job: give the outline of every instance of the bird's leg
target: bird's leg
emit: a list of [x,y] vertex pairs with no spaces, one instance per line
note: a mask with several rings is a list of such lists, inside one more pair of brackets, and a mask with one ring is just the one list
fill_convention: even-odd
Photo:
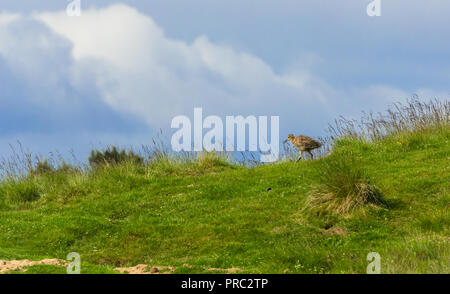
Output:
[[314,159],[313,155],[311,151],[308,151],[308,152],[311,156],[312,161]]
[[300,161],[300,159],[303,159],[303,153],[301,150],[300,153],[299,151],[300,155],[296,162]]

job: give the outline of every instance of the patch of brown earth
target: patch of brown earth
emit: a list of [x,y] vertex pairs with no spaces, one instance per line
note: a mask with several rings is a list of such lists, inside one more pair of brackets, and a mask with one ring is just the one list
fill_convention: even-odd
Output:
[[[115,269],[121,273],[130,274],[171,274],[178,268],[173,266],[151,266],[144,264],[140,264],[132,267],[117,268]],[[240,271],[243,269],[237,268],[231,268],[227,269],[217,268],[209,268],[206,270],[213,271],[224,271],[230,274]],[[183,267],[194,268],[194,266],[187,264],[183,264]]]
[[227,269],[217,268],[208,268],[208,270],[213,271],[224,271],[228,273],[228,274],[232,274],[243,270],[240,268],[231,268]]
[[11,271],[18,271],[22,270],[26,267],[29,267],[37,265],[49,265],[66,266],[67,262],[63,260],[55,259],[47,259],[39,261],[31,261],[27,259],[25,260],[13,260],[9,261],[5,260],[0,260],[0,274],[2,274]]
[[[0,260],[0,275],[12,271],[20,271],[27,267],[38,265],[46,265],[67,266],[68,262],[63,260],[57,259],[47,259],[39,261],[31,261],[27,259],[23,260]],[[132,267],[127,267],[117,268],[115,269],[121,273],[134,274],[171,274],[178,268],[173,266],[151,266],[144,264],[139,264]],[[230,274],[235,273],[243,270],[240,268],[231,268],[227,269],[217,268],[209,268],[206,270],[213,271],[224,271]],[[183,264],[183,267],[194,268],[194,266],[187,264]]]
[[168,266],[149,266],[145,264],[140,264],[135,266],[131,267],[116,268],[116,270],[122,273],[135,274],[168,274],[173,273],[176,269],[176,267]]

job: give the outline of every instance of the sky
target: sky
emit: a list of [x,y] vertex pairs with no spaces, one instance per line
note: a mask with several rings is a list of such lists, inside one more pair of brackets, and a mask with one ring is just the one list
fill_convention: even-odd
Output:
[[422,99],[448,99],[450,95],[450,0],[381,0],[381,16],[369,17],[365,11],[370,0],[319,0],[313,1],[291,0],[177,0],[127,1],[81,0],[81,16],[68,16],[65,9],[71,1],[0,0],[0,156],[8,156],[18,140],[30,151],[45,154],[58,151],[64,154],[73,152],[83,161],[90,149],[109,145],[132,146],[149,145],[160,129],[168,139],[175,130],[170,129],[171,119],[179,115],[193,116],[194,107],[202,107],[204,115],[280,116],[280,137],[290,133],[322,137],[328,124],[340,115],[359,118],[361,111],[383,111],[394,102],[402,102],[416,94]]

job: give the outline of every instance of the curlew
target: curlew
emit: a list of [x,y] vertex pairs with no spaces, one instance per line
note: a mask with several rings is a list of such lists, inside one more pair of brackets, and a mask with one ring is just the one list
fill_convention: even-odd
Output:
[[287,138],[284,142],[285,143],[289,140],[294,146],[298,148],[300,155],[300,156],[297,161],[297,162],[301,159],[303,159],[303,152],[308,152],[311,156],[312,160],[313,159],[313,155],[310,150],[313,150],[322,146],[323,145],[319,142],[311,138],[306,136],[300,135],[296,137],[295,138],[293,134],[289,134]]

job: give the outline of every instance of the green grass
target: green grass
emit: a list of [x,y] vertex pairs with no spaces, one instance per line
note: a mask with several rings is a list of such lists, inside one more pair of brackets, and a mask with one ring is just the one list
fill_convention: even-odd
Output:
[[[0,260],[26,259],[65,258],[69,252],[79,252],[85,265],[81,268],[83,273],[112,273],[114,268],[142,264],[177,267],[176,273],[221,273],[210,269],[240,268],[242,273],[365,273],[368,263],[366,259],[367,253],[375,251],[381,255],[382,273],[450,273],[449,233],[450,131],[445,130],[391,137],[371,143],[355,139],[340,140],[335,147],[335,156],[351,151],[364,170],[364,178],[368,177],[381,192],[387,206],[364,205],[345,214],[317,214],[304,208],[311,190],[324,182],[322,169],[333,157],[312,161],[286,162],[249,168],[231,164],[210,156],[192,162],[151,162],[145,165],[128,163],[107,166],[90,171],[68,170],[30,175],[20,180],[2,182],[0,189]],[[65,273],[65,268],[54,266],[33,266],[26,273]]]
[[[81,273],[119,273],[115,268],[140,265],[175,267],[173,273],[226,273],[231,269],[239,269],[238,273],[365,273],[368,265],[367,254],[377,251],[381,257],[381,273],[450,273],[450,130],[449,123],[450,103],[433,101],[428,104],[414,100],[404,107],[399,105],[385,117],[374,118],[371,114],[358,125],[341,118],[333,128],[332,154],[317,160],[296,162],[284,160],[276,163],[251,167],[234,164],[224,155],[211,153],[173,157],[162,148],[150,152],[146,158],[132,152],[97,151],[90,157],[95,164],[85,168],[73,167],[63,161],[56,165],[42,159],[34,166],[29,154],[11,161],[0,162],[0,169],[7,176],[0,183],[0,260],[40,260],[50,258],[64,259],[70,251],[81,254]],[[66,273],[63,266],[38,265],[19,271],[27,273]]]

